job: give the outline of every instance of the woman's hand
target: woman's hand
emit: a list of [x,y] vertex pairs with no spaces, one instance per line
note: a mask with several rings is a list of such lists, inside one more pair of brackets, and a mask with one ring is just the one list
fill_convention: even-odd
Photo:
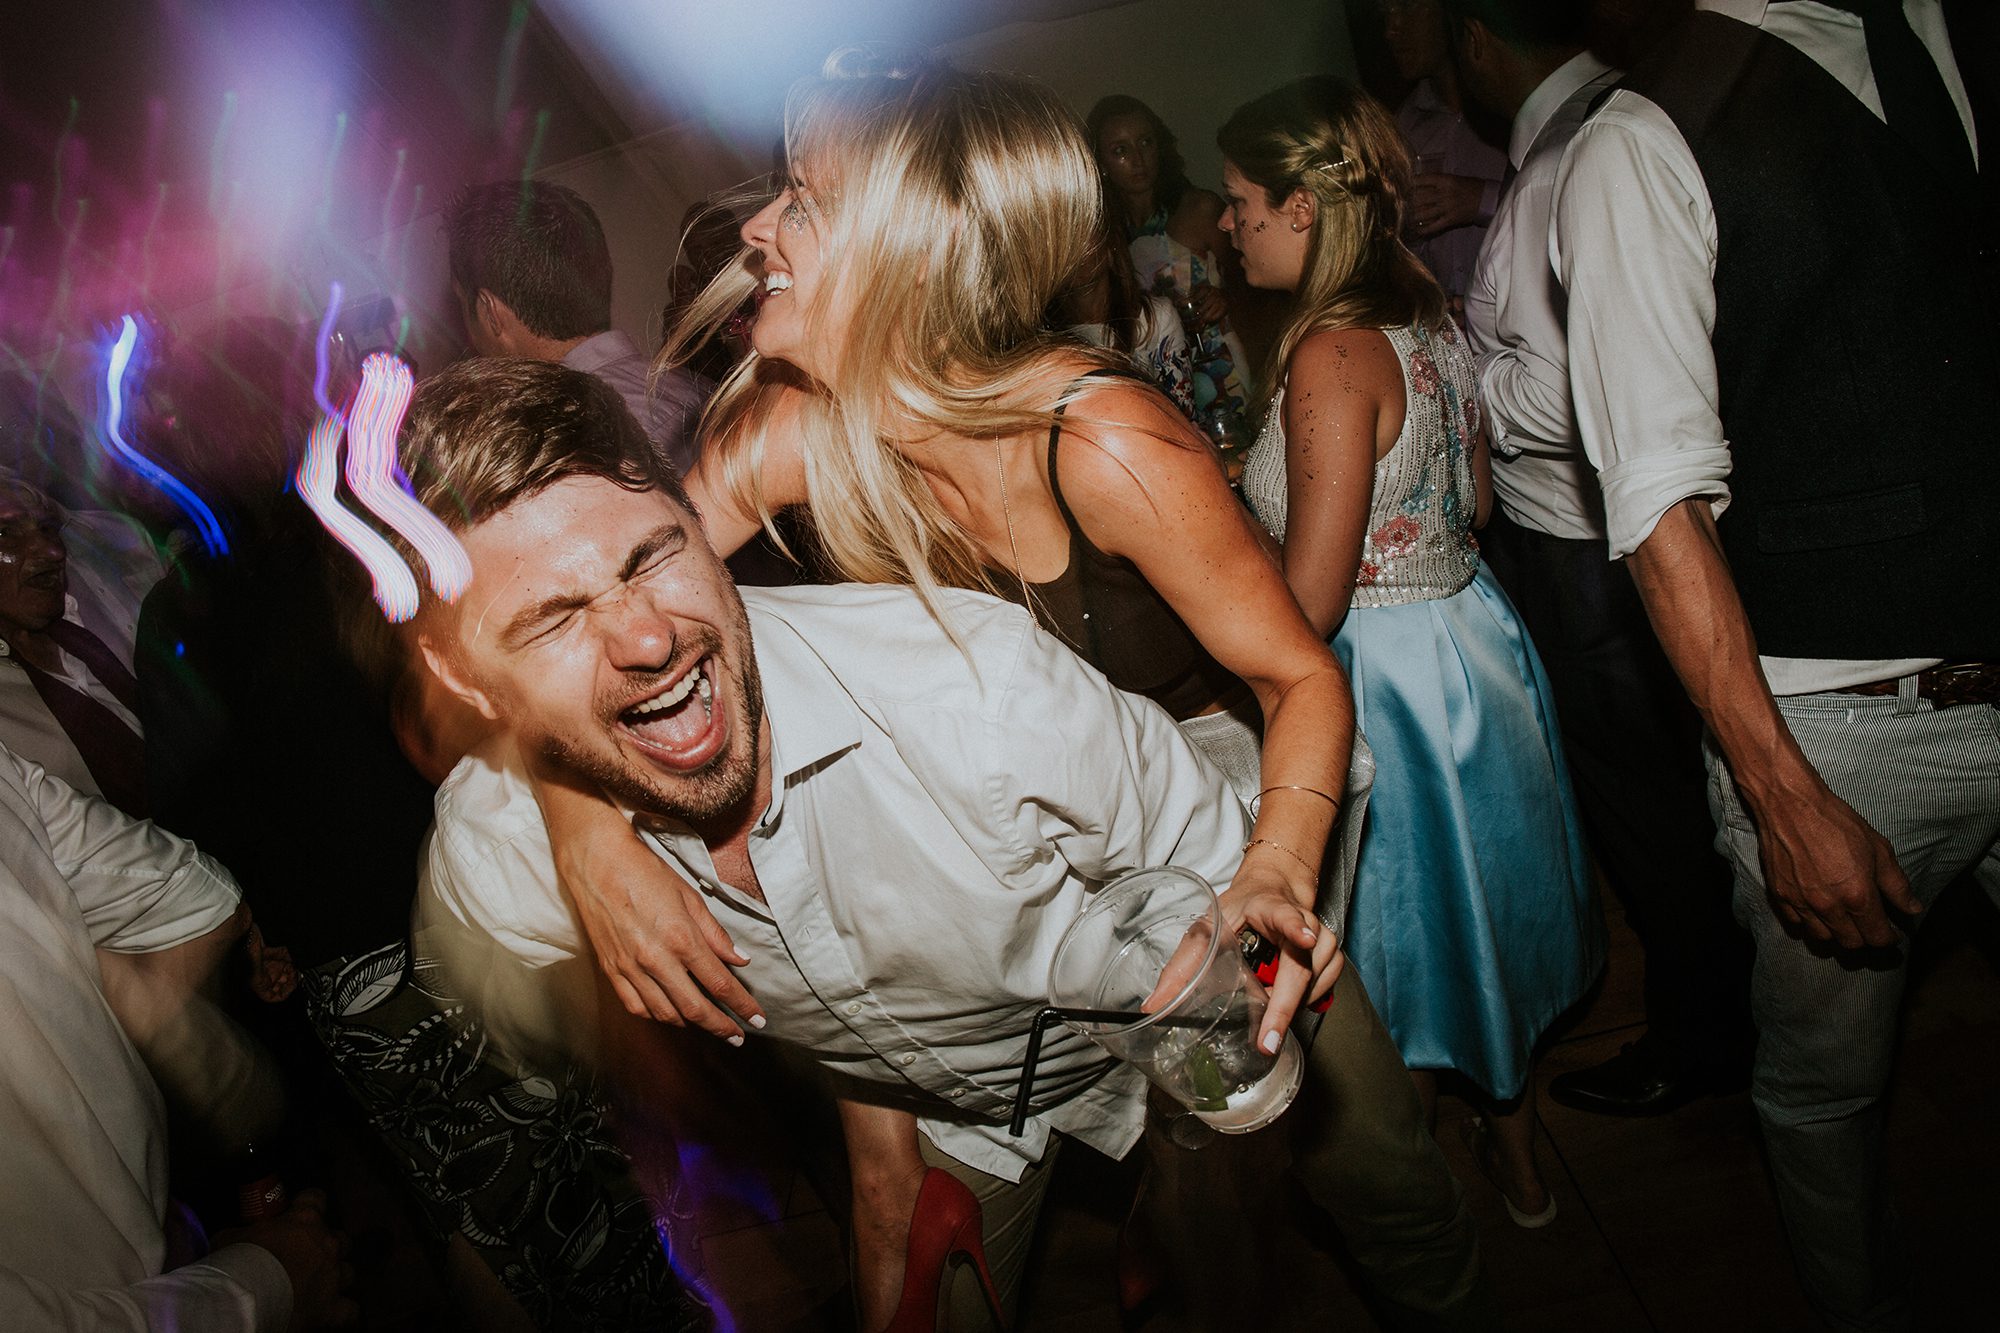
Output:
[[749,962],[710,911],[701,893],[642,843],[625,817],[603,797],[536,774],[532,781],[546,821],[556,870],[616,996],[629,1013],[674,1026],[694,1026],[739,1046],[744,1039],[738,1018],[759,1029],[766,1024],[762,1009],[729,968]]
[[1228,311],[1226,299],[1222,291],[1214,285],[1203,282],[1192,285],[1189,295],[1189,303],[1198,327],[1205,329],[1219,324],[1226,318]]
[[1245,925],[1279,948],[1279,958],[1259,1039],[1260,1047],[1273,1054],[1301,1004],[1319,1001],[1337,980],[1345,964],[1336,934],[1319,921],[1313,910],[1318,891],[1317,879],[1307,874],[1304,866],[1283,867],[1286,854],[1267,844],[1253,843],[1230,887],[1220,898],[1231,947]]

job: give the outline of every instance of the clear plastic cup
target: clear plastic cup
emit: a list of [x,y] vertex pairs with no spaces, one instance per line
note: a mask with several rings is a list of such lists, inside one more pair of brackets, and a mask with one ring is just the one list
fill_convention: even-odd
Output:
[[1200,876],[1174,866],[1133,871],[1102,889],[1060,939],[1050,969],[1049,996],[1066,1023],[1116,1057],[1138,1068],[1149,1080],[1209,1127],[1224,1133],[1248,1133],[1271,1123],[1289,1107],[1303,1079],[1303,1053],[1288,1031],[1274,1055],[1256,1045],[1269,996],[1226,931],[1214,889]]

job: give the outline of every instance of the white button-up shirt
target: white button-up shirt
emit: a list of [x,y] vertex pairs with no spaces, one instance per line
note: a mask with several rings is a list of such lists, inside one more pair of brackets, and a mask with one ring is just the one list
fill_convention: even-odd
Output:
[[[772,740],[771,799],[748,840],[764,902],[722,882],[699,835],[671,819],[646,826],[655,849],[706,893],[717,917],[751,961],[737,973],[767,1011],[767,1034],[806,1048],[833,1071],[916,1095],[922,1128],[944,1153],[990,1174],[1013,1180],[1042,1155],[1052,1128],[1120,1157],[1136,1142],[1144,1121],[1143,1080],[1067,1029],[1052,1030],[1044,1047],[1027,1135],[1012,1139],[1005,1128],[1032,1018],[1045,1003],[1054,946],[1095,888],[1131,868],[1180,864],[1225,889],[1238,864],[1249,820],[1224,778],[1156,704],[1118,691],[1011,603],[953,590],[940,597],[960,642],[955,645],[909,589],[850,586],[744,590]],[[504,744],[466,759],[440,789],[422,913],[437,908],[539,966],[581,954],[585,941],[556,880],[538,807]]]
[[1494,492],[1507,516],[1521,526],[1562,538],[1602,540],[1605,536],[1598,482],[1578,443],[1570,400],[1564,299],[1548,256],[1556,172],[1564,150],[1596,100],[1621,76],[1586,51],[1551,73],[1522,104],[1511,127],[1509,157],[1517,172],[1487,233],[1466,305],[1467,336],[1478,363],[1481,396],[1495,445]]
[[290,1280],[270,1252],[248,1245],[227,1246],[198,1263],[163,1275],[167,1178],[165,1114],[158,1088],[103,997],[95,948],[136,954],[171,948],[208,934],[232,916],[239,898],[233,880],[189,844],[83,794],[0,746],[0,1128],[0,1326],[9,1330],[282,1329],[292,1314]]
[[[1676,126],[1655,103],[1629,90],[1618,90],[1577,133],[1558,170],[1550,257],[1569,298],[1570,375],[1579,435],[1600,474],[1611,557],[1622,558],[1640,547],[1669,508],[1690,498],[1706,498],[1719,515],[1729,501],[1730,452],[1718,410],[1718,378],[1712,347],[1717,229],[1713,203],[1694,155]],[[1878,118],[1883,115],[1859,16],[1816,0],[1699,0],[1698,6],[1753,25],[1797,48],[1829,72]],[[1936,664],[1935,659],[1840,661],[1764,657],[1763,668],[1775,695],[1822,691],[1902,675]],[[1933,55],[1977,153],[1976,135],[1939,0],[1904,0],[1911,27]]]

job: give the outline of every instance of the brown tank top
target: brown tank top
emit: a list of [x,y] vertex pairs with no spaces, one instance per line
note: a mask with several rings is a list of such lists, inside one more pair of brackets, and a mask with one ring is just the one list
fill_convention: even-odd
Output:
[[1064,407],[1058,407],[1049,435],[1048,471],[1052,493],[1070,535],[1069,565],[1053,581],[1026,584],[1033,605],[1023,601],[1023,581],[1010,571],[990,570],[996,594],[1030,609],[1043,625],[1118,688],[1153,699],[1178,721],[1201,713],[1241,690],[1240,681],[1212,658],[1178,616],[1130,561],[1105,553],[1089,541],[1064,498],[1059,480],[1058,453]]

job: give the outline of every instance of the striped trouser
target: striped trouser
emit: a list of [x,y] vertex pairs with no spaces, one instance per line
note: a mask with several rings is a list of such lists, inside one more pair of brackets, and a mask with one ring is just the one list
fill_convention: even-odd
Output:
[[[1882,1100],[1892,1066],[1909,943],[1857,955],[1794,938],[1778,919],[1765,896],[1756,832],[1712,743],[1709,755],[1711,804],[1718,823],[1718,847],[1735,867],[1735,914],[1754,938],[1753,1008],[1759,1039],[1752,1093],[1766,1140],[1783,1216],[1801,1279],[1821,1314],[1838,1330],[1907,1328],[1909,1272],[1899,1259],[1883,1205],[1880,1163]],[[2000,858],[2000,707],[1975,703],[1939,710],[1907,688],[1900,697],[1828,693],[1780,698],[1779,708],[1801,748],[1831,789],[1888,840],[1925,909],[1968,868],[1992,874]]]

